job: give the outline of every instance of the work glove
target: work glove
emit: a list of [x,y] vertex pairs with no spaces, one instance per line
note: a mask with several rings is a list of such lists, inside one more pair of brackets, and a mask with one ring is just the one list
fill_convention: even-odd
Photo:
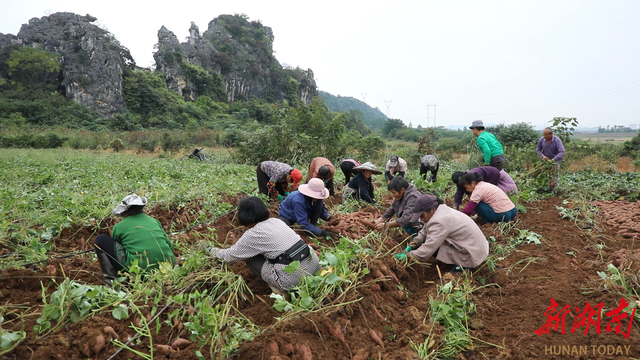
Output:
[[287,191],[286,193],[285,191],[285,196],[291,195],[289,194],[291,193]]
[[407,246],[405,250],[403,251],[408,252],[415,250],[412,246],[408,245],[410,246]]
[[216,257],[217,252],[221,249],[219,248],[210,246],[210,244],[206,242],[202,241],[200,241],[196,246],[197,249],[200,250],[207,252],[213,256]]
[[[409,245],[407,248],[411,248],[413,250],[417,249],[422,245],[421,241],[416,238],[418,237],[414,237],[410,240]],[[410,250],[404,250],[407,251],[412,251]]]
[[283,201],[284,200],[284,196],[280,195],[278,195],[277,198],[279,201]]
[[330,232],[326,230],[322,230],[320,234],[321,237],[329,237],[333,239],[337,238],[337,234]]
[[398,259],[396,260],[406,261],[407,259],[407,257],[405,253],[399,253],[401,254],[397,254],[394,256]]

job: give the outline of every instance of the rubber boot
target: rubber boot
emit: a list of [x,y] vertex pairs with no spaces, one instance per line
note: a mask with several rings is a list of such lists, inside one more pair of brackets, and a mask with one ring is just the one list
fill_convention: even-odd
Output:
[[111,286],[112,281],[117,277],[118,272],[115,268],[111,262],[107,253],[103,252],[99,252],[97,255],[98,261],[100,265],[101,269],[103,273],[103,280],[107,286]]

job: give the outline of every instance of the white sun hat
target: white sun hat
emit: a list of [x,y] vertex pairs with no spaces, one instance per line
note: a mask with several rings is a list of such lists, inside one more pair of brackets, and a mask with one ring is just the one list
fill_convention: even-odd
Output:
[[301,193],[307,196],[311,197],[315,199],[325,199],[329,197],[329,192],[327,188],[325,188],[323,180],[317,178],[313,178],[306,184],[300,185],[298,189]]
[[136,194],[132,194],[126,196],[117,207],[113,209],[113,215],[119,215],[128,210],[132,205],[143,206],[147,205],[147,201],[146,197],[141,197]]

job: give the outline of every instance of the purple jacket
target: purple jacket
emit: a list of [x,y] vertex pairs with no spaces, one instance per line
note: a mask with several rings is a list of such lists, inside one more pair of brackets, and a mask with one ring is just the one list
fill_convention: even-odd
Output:
[[[466,172],[471,173],[477,173],[482,176],[483,180],[484,181],[492,184],[498,186],[501,178],[500,171],[492,166],[482,166],[471,169]],[[466,192],[465,188],[463,186],[457,185],[457,191],[454,198],[454,207],[458,207],[461,203],[463,197]]]
[[546,156],[550,159],[555,159],[558,163],[561,162],[565,154],[565,149],[562,142],[560,138],[554,135],[552,135],[551,143],[547,144],[546,140],[543,136],[538,140],[536,150],[537,154],[541,157]]

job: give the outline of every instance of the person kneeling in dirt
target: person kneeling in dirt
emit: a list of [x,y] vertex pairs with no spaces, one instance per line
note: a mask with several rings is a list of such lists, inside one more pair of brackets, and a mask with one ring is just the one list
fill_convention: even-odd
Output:
[[517,213],[516,207],[505,192],[493,184],[483,181],[481,176],[476,173],[469,173],[459,178],[459,184],[463,186],[467,192],[471,193],[469,202],[461,212],[470,216],[476,212],[485,223],[507,222],[513,219]]
[[382,174],[382,172],[374,165],[370,161],[352,168],[360,172],[344,187],[343,194],[343,203],[347,201],[349,198],[353,198],[371,203],[376,203],[374,195],[374,188],[371,176],[374,174]]
[[[393,196],[394,200],[388,210],[381,216],[375,222],[377,230],[383,230],[386,228],[401,227],[410,235],[414,235],[421,227],[419,223],[410,223],[413,213],[413,208],[416,200],[421,194],[415,186],[410,184],[402,177],[395,177],[388,183],[387,187]],[[396,219],[392,221],[388,221],[395,215]]]
[[454,208],[458,209],[462,202],[464,194],[471,194],[459,183],[459,179],[463,176],[469,173],[476,173],[481,177],[482,181],[488,182],[497,186],[508,195],[512,195],[518,191],[517,186],[509,174],[504,170],[499,170],[491,166],[482,166],[480,167],[473,168],[465,172],[457,171],[453,173],[451,179],[457,186],[457,191],[454,197]]
[[415,222],[422,220],[424,226],[406,249],[404,253],[396,254],[397,259],[405,260],[408,255],[419,261],[426,261],[432,256],[444,263],[454,265],[454,271],[461,271],[460,266],[466,268],[474,268],[481,264],[488,256],[489,244],[481,230],[474,221],[462,213],[443,204],[442,200],[432,194],[421,195],[416,201],[413,210],[413,215],[410,221]]
[[113,214],[124,217],[119,223],[115,224],[111,232],[111,236],[104,234],[98,235],[94,241],[96,254],[103,273],[104,282],[108,285],[118,276],[118,271],[122,270],[126,271],[134,260],[138,260],[138,266],[143,269],[157,268],[159,262],[168,262],[175,263],[175,257],[173,253],[174,246],[167,236],[158,220],[144,213],[144,207],[147,203],[147,198],[132,194],[125,197],[119,205],[113,210]]
[[[207,249],[213,256],[229,263],[244,261],[254,274],[264,280],[271,288],[274,293],[282,294],[298,285],[302,277],[315,274],[320,269],[318,256],[288,225],[278,218],[270,218],[269,210],[259,197],[250,196],[241,200],[238,205],[237,216],[239,223],[248,228],[234,245],[227,249],[213,248]],[[301,263],[296,272],[290,273],[283,270],[287,265],[297,260]]]
[[312,178],[308,184],[300,185],[298,190],[293,192],[283,200],[279,208],[279,218],[288,225],[290,226],[296,223],[303,229],[311,233],[316,236],[326,237],[328,236],[333,238],[337,235],[317,227],[318,220],[321,219],[326,221],[330,221],[331,217],[326,209],[322,200],[329,197],[329,190],[324,186],[324,182],[318,178]]

